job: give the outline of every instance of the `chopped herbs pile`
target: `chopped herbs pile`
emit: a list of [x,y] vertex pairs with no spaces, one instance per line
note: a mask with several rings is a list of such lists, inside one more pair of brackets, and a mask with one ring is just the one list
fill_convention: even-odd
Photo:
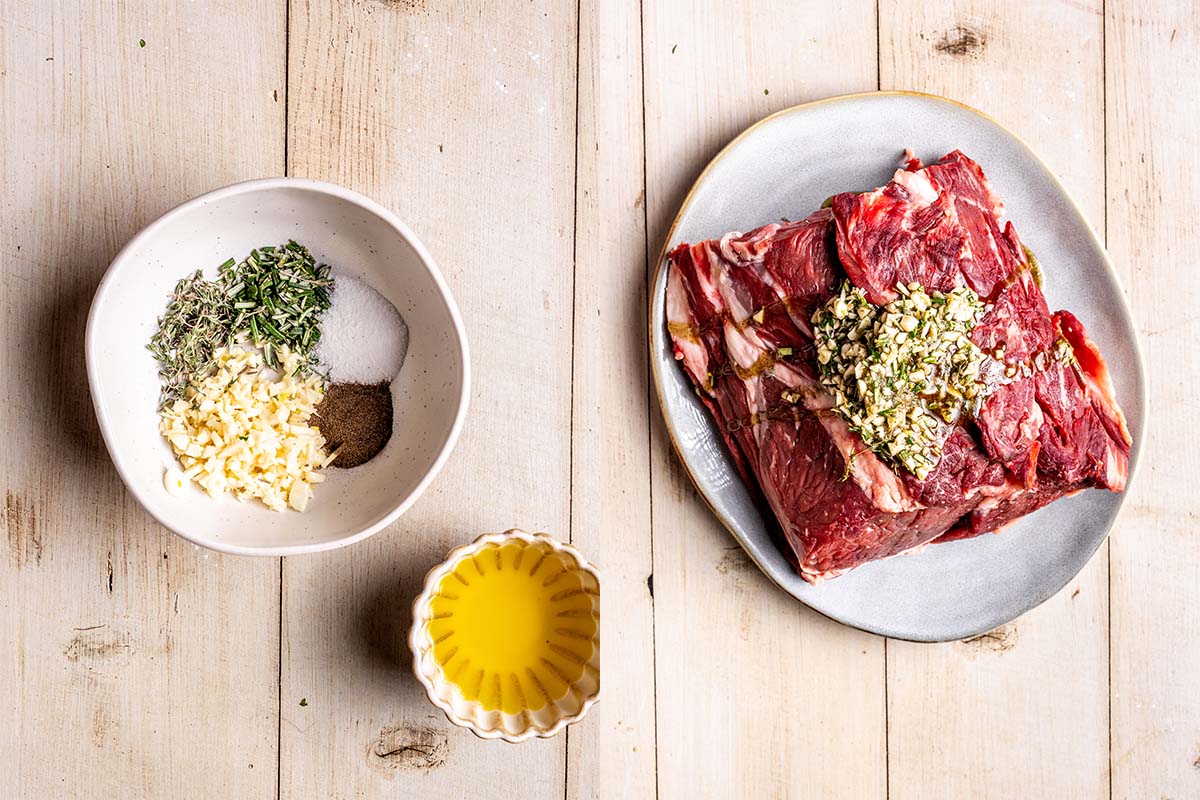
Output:
[[916,283],[896,285],[901,296],[881,308],[870,303],[862,290],[848,283],[813,315],[820,382],[834,395],[835,409],[873,452],[924,479],[938,462],[950,427],[965,413],[973,416],[982,400],[984,386],[978,379],[984,353],[967,338],[986,310],[984,303],[973,290],[963,287],[947,293],[926,291]]
[[160,364],[160,376],[163,385],[159,408],[186,397],[190,388],[199,384],[213,371],[213,351],[242,340],[262,349],[265,363],[275,370],[282,366],[277,350],[282,347],[299,356],[297,375],[307,375],[318,368],[313,350],[320,339],[320,319],[331,304],[330,295],[334,282],[328,265],[316,263],[308,249],[293,240],[284,245],[259,247],[240,263],[230,259],[220,266],[217,280],[207,281],[198,272],[178,282],[148,347]]
[[185,396],[187,388],[203,379],[211,371],[214,349],[231,344],[233,313],[220,284],[202,279],[201,271],[179,281],[172,294],[165,313],[159,320],[159,327],[147,346],[161,365],[159,373],[162,383],[160,408]]
[[312,351],[320,338],[320,318],[330,307],[330,293],[333,283],[328,265],[316,263],[308,249],[294,241],[278,247],[264,246],[252,251],[244,261],[235,265],[232,258],[220,267],[220,279],[225,295],[232,304],[236,316],[232,322],[235,335],[248,334],[250,342],[263,348],[264,361],[272,368],[278,368],[279,364],[275,349],[284,346],[304,357],[303,368],[307,373],[316,366]]

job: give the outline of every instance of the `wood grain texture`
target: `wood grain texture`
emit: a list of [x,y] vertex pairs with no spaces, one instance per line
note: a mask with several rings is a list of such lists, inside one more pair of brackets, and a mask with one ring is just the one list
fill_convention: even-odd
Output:
[[387,530],[352,548],[316,557],[289,559],[285,565],[281,791],[284,797],[412,796],[425,798],[498,797],[563,798],[567,738],[510,746],[480,739],[447,723],[412,676],[405,639],[411,619],[410,603],[426,572],[452,548],[482,533],[517,526],[566,538],[570,533],[571,427],[572,232],[574,228],[576,18],[574,5],[390,3],[316,1],[292,3],[289,96],[290,174],[331,180],[368,194],[392,209],[421,237],[439,263],[463,313],[472,350],[473,384],[471,410],[453,457],[418,505]]
[[[668,444],[654,397],[653,519],[659,797],[825,796],[880,797],[885,796],[883,640],[838,626],[810,611],[769,583],[700,500]],[[689,187],[708,159],[743,128],[771,111],[825,96],[876,87],[874,8],[871,2],[696,5],[678,0],[647,1],[644,6],[647,190],[651,251],[656,260],[668,226]]]
[[636,0],[585,0],[580,3],[573,354],[572,542],[603,568],[602,617],[604,624],[602,651],[603,698],[585,722],[568,730],[567,798],[650,798],[655,792],[654,654],[650,511],[649,421],[645,383],[647,373],[646,278],[640,5]]
[[1108,1],[1106,19],[1108,167],[1108,248],[1129,286],[1147,365],[1151,418],[1141,458],[1143,462],[1119,532],[1112,540],[1112,798],[1190,798],[1200,796],[1200,638],[1200,504],[1195,487],[1200,437],[1195,421],[1200,384],[1194,370],[1200,333],[1200,293],[1195,278],[1200,232],[1200,199],[1196,192],[1200,161],[1200,104],[1193,83],[1200,70],[1200,27],[1193,6],[1168,2],[1134,3]]
[[[1200,104],[1191,85],[1200,70],[1200,28],[1190,4],[1163,0],[914,3],[870,0],[700,4],[674,0],[588,0],[532,4],[363,0],[246,0],[80,3],[0,0],[0,426],[0,797],[493,798],[916,797],[1190,798],[1200,796],[1200,540],[1196,539],[1197,379],[1181,368],[1200,341],[1194,256],[1200,243]],[[645,284],[671,220],[702,166],[734,135],[772,110],[877,85],[945,94],[988,111],[1034,146],[1107,238],[1144,335],[1153,417],[1133,493],[1107,545],[1063,592],[1033,613],[974,641],[936,646],[889,642],[841,627],[803,608],[769,584],[707,510],[672,452],[646,381]],[[86,391],[82,351],[85,311],[105,266],[136,230],[178,202],[231,181],[285,172],[334,181],[373,196],[407,220],[437,258],[466,318],[475,378],[471,412],[455,455],[420,503],[388,530],[348,550],[290,560],[230,558],[199,551],[156,525],[125,492],[101,444]],[[571,539],[604,570],[604,697],[585,721],[557,739],[513,747],[477,740],[432,709],[409,671],[409,605],[427,569],[476,533],[515,525]]]
[[278,562],[224,557],[198,550],[160,527],[126,494],[101,442],[85,383],[83,329],[92,293],[112,257],[139,228],[178,202],[233,181],[283,170],[283,105],[272,98],[284,78],[283,4],[274,0],[199,7],[188,2],[83,4],[70,9],[44,2],[0,1],[0,264],[4,287],[0,292],[0,412],[5,439],[0,451],[0,482],[5,496],[0,543],[0,796],[11,798],[88,797],[271,797],[276,783]]
[[[1034,796],[1096,798],[1108,793],[1107,557],[1104,547],[1068,587],[1037,610],[986,635],[965,642],[932,646],[893,641],[888,646],[890,798]],[[978,0],[914,7],[909,3],[881,2],[881,87],[912,89],[949,96],[991,114],[1028,142],[1065,184],[1095,228],[1104,231],[1104,136],[1101,2],[1001,4]],[[1020,231],[1021,217],[1035,210],[1012,208],[1009,213]],[[1047,265],[1047,281],[1054,281],[1053,265]]]

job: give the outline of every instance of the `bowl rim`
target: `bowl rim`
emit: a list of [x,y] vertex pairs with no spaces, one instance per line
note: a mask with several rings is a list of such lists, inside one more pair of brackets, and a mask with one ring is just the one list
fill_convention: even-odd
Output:
[[[562,542],[545,532],[530,533],[520,528],[511,528],[501,533],[484,533],[472,541],[451,549],[442,560],[427,572],[420,592],[412,602],[412,623],[408,638],[414,675],[424,688],[429,701],[442,711],[450,723],[467,729],[482,739],[498,739],[514,744],[533,738],[550,738],[570,725],[584,718],[600,697],[600,687],[590,696],[586,698],[576,713],[562,717],[548,728],[540,729],[530,725],[518,734],[511,734],[499,728],[488,730],[480,729],[473,720],[459,716],[451,705],[438,697],[435,684],[422,670],[422,660],[433,644],[427,630],[428,617],[423,612],[427,610],[441,580],[463,559],[475,555],[491,544],[501,545],[514,540],[522,541],[527,545],[546,544],[554,551],[572,557],[579,569],[591,575],[599,588],[601,584],[600,571],[571,544]],[[595,639],[598,651],[602,631],[598,624]]]
[[[124,245],[107,268],[93,296],[86,325],[84,348],[89,390],[95,415],[110,459],[129,492],[154,519],[169,530],[196,545],[227,554],[251,556],[286,556],[327,551],[359,542],[388,526],[402,515],[417,501],[440,472],[458,440],[469,405],[471,378],[469,347],[465,327],[455,300],[433,257],[416,235],[388,208],[360,193],[332,183],[304,178],[274,177],[241,181],[196,196],[175,206],[145,226]],[[357,206],[381,219],[395,230],[415,252],[421,265],[432,279],[450,317],[460,355],[460,376],[456,411],[450,431],[426,473],[412,490],[383,515],[352,534],[324,542],[292,545],[258,546],[223,542],[170,523],[152,510],[129,475],[109,422],[105,401],[100,396],[96,371],[98,331],[98,309],[105,303],[116,274],[139,246],[156,231],[194,208],[232,197],[277,188],[299,189],[336,198]]]

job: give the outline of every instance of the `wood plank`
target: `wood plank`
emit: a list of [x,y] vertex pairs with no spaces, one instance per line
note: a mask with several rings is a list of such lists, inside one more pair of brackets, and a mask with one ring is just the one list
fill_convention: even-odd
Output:
[[1200,167],[1200,102],[1192,87],[1200,68],[1200,24],[1191,5],[1164,1],[1137,3],[1109,1],[1106,22],[1107,157],[1108,171],[1107,214],[1110,251],[1130,287],[1148,370],[1151,422],[1122,532],[1111,541],[1112,674],[1112,798],[1200,797],[1200,640],[1200,540],[1196,535],[1200,506],[1195,489],[1200,434],[1194,422],[1200,383],[1190,369],[1200,340],[1200,294],[1195,281],[1195,254],[1200,242],[1200,201],[1195,190]]
[[[653,527],[659,795],[665,797],[885,796],[883,640],[841,627],[798,604],[762,576],[696,495],[666,439],[653,397]],[[698,5],[682,0],[648,0],[644,7],[644,41],[648,223],[653,259],[686,191],[709,158],[743,128],[771,111],[824,96],[876,88],[875,4],[862,0],[834,5],[820,2]]]
[[315,0],[292,4],[289,96],[290,174],[335,181],[373,196],[408,222],[437,258],[461,308],[473,351],[473,406],[458,445],[445,470],[413,510],[391,528],[352,548],[317,557],[286,560],[284,582],[282,795],[286,797],[412,796],[425,798],[510,795],[518,785],[524,797],[562,798],[564,792],[565,738],[509,746],[480,740],[446,722],[412,676],[405,638],[411,620],[409,606],[425,573],[451,548],[482,533],[516,526],[569,536],[571,403],[572,231],[574,226],[576,17],[574,4],[377,3]]
[[[1034,786],[1039,797],[1102,797],[1107,791],[1107,556],[1103,548],[1073,582],[1041,608],[990,634],[966,642],[932,646],[892,641],[888,645],[890,797],[1010,797],[1027,795]],[[999,4],[978,0],[941,4],[880,3],[881,88],[915,89],[951,97],[989,112],[1025,139],[1062,179],[1095,227],[1102,230],[1104,187],[1101,1],[1054,4]]]
[[655,791],[655,754],[653,605],[648,580],[651,573],[649,431],[645,377],[648,369],[644,307],[646,278],[640,3],[636,0],[584,0],[580,4],[575,269],[572,495],[572,542],[603,567],[602,620],[606,620],[602,651],[603,698],[583,723],[568,730],[568,798],[652,798]]
[[0,296],[0,402],[5,440],[0,452],[0,481],[6,494],[0,564],[0,797],[21,797],[270,797],[276,784],[278,563],[275,559],[240,559],[199,551],[155,523],[124,490],[104,449],[85,387],[83,331],[91,296],[105,268],[125,241],[158,214],[200,192],[283,169],[283,104],[272,97],[284,81],[284,2],[275,0],[197,6],[189,2],[78,4],[9,0],[0,3],[0,175],[0,264],[5,280]]

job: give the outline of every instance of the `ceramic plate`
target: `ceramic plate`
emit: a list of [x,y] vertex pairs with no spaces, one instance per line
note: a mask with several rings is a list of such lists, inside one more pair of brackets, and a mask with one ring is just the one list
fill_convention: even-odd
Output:
[[920,553],[870,563],[816,587],[803,582],[769,536],[763,517],[731,464],[719,434],[673,355],[664,315],[665,252],[676,244],[718,237],[731,230],[747,231],[772,220],[803,218],[834,193],[882,186],[889,180],[907,146],[928,164],[957,147],[982,165],[1024,242],[1037,254],[1046,274],[1045,292],[1051,309],[1068,308],[1082,320],[1106,357],[1134,440],[1129,478],[1136,468],[1145,422],[1145,380],[1132,320],[1112,266],[1094,233],[1060,183],[1022,141],[985,115],[946,99],[909,93],[875,93],[834,98],[785,110],[754,125],[729,144],[704,170],[684,203],[665,241],[650,302],[653,373],[669,433],[699,492],[759,567],[781,588],[815,610],[850,626],[888,636],[924,642],[969,638],[1006,622],[1046,601],[1076,575],[1103,541],[1126,495],[1092,489],[1053,504],[1016,522],[1001,534],[930,546]]

